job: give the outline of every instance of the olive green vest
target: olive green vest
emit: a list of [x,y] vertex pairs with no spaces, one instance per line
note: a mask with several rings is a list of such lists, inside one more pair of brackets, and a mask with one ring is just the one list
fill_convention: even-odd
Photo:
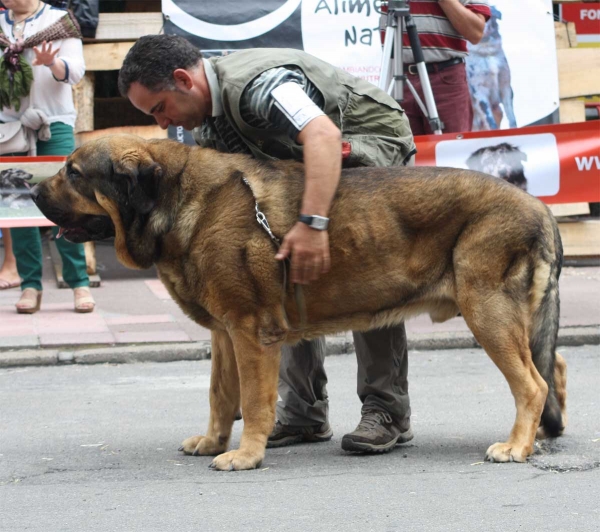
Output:
[[342,132],[343,141],[351,143],[351,155],[343,166],[390,166],[402,164],[415,147],[408,120],[398,103],[383,91],[369,83],[302,51],[291,49],[253,49],[239,51],[229,55],[210,59],[219,82],[224,112],[229,121],[248,146],[257,159],[290,159],[303,160],[303,146],[293,141],[284,131],[253,128],[242,119],[240,112],[240,100],[244,90],[255,78],[268,69],[289,65],[299,67],[324,97],[324,112]]

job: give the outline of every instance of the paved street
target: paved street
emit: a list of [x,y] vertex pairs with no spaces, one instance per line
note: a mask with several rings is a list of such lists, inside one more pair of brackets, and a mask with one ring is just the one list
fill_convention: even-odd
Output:
[[[356,365],[353,354],[327,357],[334,438],[330,443],[297,446],[268,451],[261,470],[227,473],[208,470],[209,457],[185,457],[176,451],[183,438],[204,431],[208,418],[208,393],[210,361],[108,365],[78,365],[0,369],[0,531],[268,531],[546,531],[598,531],[600,520],[600,445],[599,346],[561,348],[569,366],[569,425],[565,436],[540,449],[528,464],[499,464],[481,463],[487,445],[507,437],[514,417],[514,404],[505,380],[481,350],[410,352],[414,441],[384,456],[350,456],[340,450],[341,435],[353,429],[359,417],[359,402],[355,393]],[[243,422],[237,422],[232,444],[238,444]]]

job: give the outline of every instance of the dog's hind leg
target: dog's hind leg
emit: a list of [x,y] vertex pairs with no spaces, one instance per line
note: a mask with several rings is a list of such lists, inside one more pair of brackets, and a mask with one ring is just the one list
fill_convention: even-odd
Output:
[[256,330],[250,326],[235,332],[232,336],[240,379],[241,403],[244,422],[244,426],[239,449],[230,451],[215,457],[210,467],[220,470],[244,470],[253,469],[259,466],[264,458],[267,440],[275,421],[275,407],[277,399],[277,392],[281,346],[280,342],[268,345],[261,344],[257,337],[253,336],[248,330]]
[[210,402],[210,414],[208,430],[205,436],[199,435],[188,438],[184,441],[180,449],[186,454],[199,455],[217,455],[227,450],[234,420],[239,409],[240,399],[240,390],[237,366],[232,342],[227,332],[214,330],[211,335],[212,343],[211,364],[211,378],[209,398]]
[[475,337],[506,378],[516,403],[516,419],[508,440],[491,445],[486,452],[486,459],[501,462],[515,461],[523,463],[532,452],[536,431],[539,425],[548,390],[548,386],[533,364],[527,329],[527,311],[523,302],[516,301],[508,294],[496,288],[485,289],[480,286],[466,291],[466,297],[459,297],[459,306],[464,317]]
[[553,246],[550,233],[540,247],[542,255],[536,261],[531,283],[530,296],[531,319],[530,344],[534,363],[549,386],[549,392],[542,416],[540,429],[538,433],[538,438],[561,436],[566,425],[566,362],[556,351],[559,322],[559,280],[562,264],[562,246],[557,226],[553,223],[552,228],[554,242]]

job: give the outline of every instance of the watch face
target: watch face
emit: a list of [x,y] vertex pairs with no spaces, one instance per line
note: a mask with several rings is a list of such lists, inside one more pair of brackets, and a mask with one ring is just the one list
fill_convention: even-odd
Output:
[[327,229],[328,223],[328,219],[324,217],[314,216],[312,221],[311,226],[319,230],[323,230]]

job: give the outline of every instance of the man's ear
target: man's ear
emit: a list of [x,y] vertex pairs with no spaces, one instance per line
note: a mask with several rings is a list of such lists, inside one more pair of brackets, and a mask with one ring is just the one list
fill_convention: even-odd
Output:
[[132,150],[124,154],[119,161],[113,161],[113,167],[115,174],[123,175],[127,178],[128,194],[131,204],[136,211],[141,214],[147,214],[154,208],[158,187],[158,181],[163,175],[163,169],[158,163],[154,162],[148,154],[141,154],[140,152]]
[[188,90],[192,88],[194,83],[191,74],[187,70],[183,69],[176,69],[173,73],[173,77],[175,81],[176,85],[182,86],[184,88]]

